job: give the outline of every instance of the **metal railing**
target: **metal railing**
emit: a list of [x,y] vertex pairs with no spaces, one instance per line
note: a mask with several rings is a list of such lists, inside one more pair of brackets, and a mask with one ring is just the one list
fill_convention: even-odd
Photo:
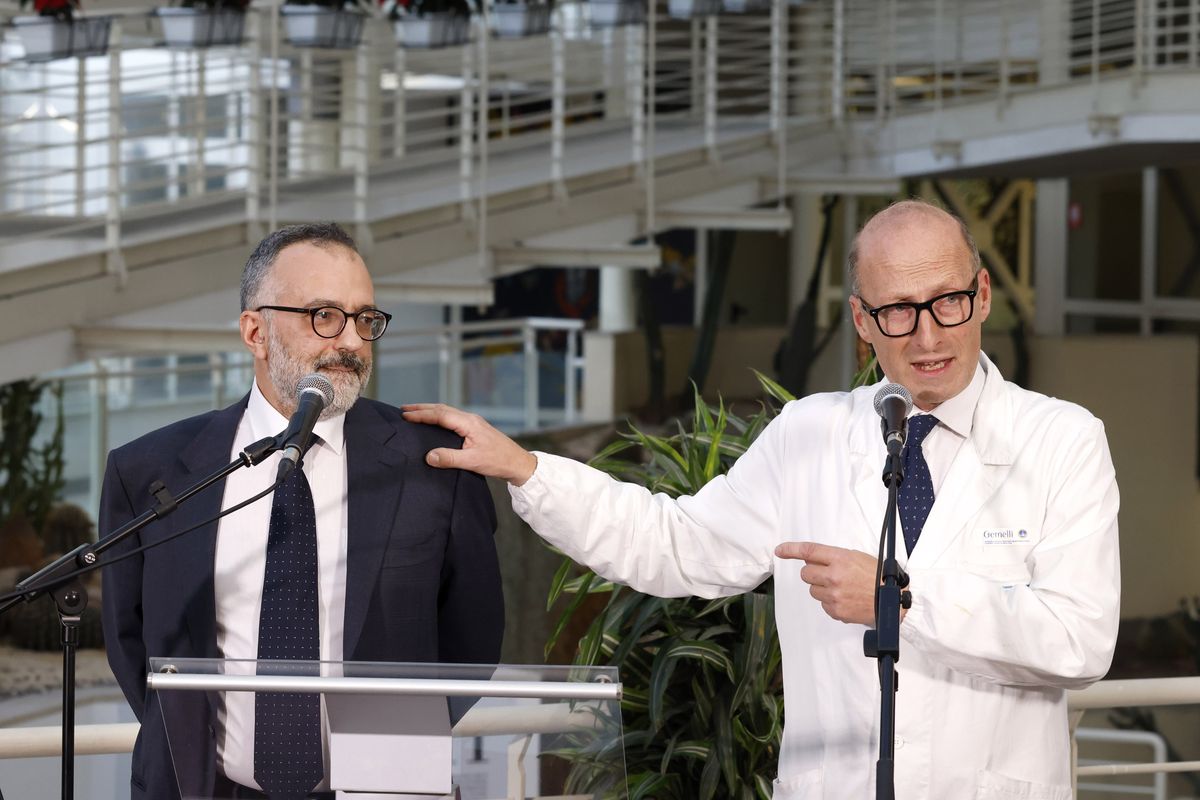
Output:
[[[597,727],[597,705],[585,702],[572,702],[522,706],[492,707],[474,707],[453,727],[453,736],[460,739],[499,736],[512,737],[505,750],[507,798],[524,800],[527,796],[526,756],[535,736],[542,734],[565,734],[590,731]],[[62,751],[61,732],[58,726],[0,728],[0,759],[60,757]],[[137,722],[78,725],[76,729],[75,750],[77,756],[131,754],[140,726]]]
[[[455,729],[455,736],[517,735],[509,750],[510,786],[519,759],[528,745],[528,737],[537,733],[567,732],[589,722],[590,716],[574,713],[569,705],[544,705],[526,708],[478,709],[463,719]],[[1086,689],[1068,693],[1068,705],[1072,712],[1112,707],[1187,705],[1200,704],[1200,677],[1159,679],[1102,681]],[[1200,762],[1167,762],[1161,739],[1135,732],[1089,729],[1076,731],[1078,740],[1131,742],[1150,746],[1155,761],[1141,764],[1122,763],[1081,765],[1074,769],[1075,779],[1123,775],[1156,775],[1154,786],[1147,794],[1163,798],[1167,773],[1200,771]],[[0,729],[0,759],[52,756],[60,754],[61,738],[57,726]],[[124,724],[84,725],[77,728],[76,745],[80,754],[130,753],[138,726],[134,723]],[[1122,787],[1122,791],[1138,792],[1137,787]]]
[[[1075,733],[1075,743],[1093,742],[1131,746],[1150,749],[1155,765],[1167,763],[1167,748],[1164,738],[1159,734],[1142,731],[1115,730],[1099,728],[1078,728]],[[1077,782],[1077,791],[1091,791],[1151,796],[1156,800],[1167,800],[1167,771],[1153,773],[1151,786],[1117,785],[1106,782]],[[1118,768],[1123,764],[1103,764],[1095,760],[1077,757],[1077,763],[1083,768],[1098,765],[1107,770]],[[1103,776],[1121,774],[1116,772],[1104,772]]]
[[[1068,704],[1071,712],[1081,712],[1091,709],[1152,706],[1193,705],[1200,704],[1200,677],[1102,681],[1086,689],[1068,693]],[[1096,731],[1088,729],[1082,738],[1094,740],[1102,739],[1141,743],[1151,746],[1155,761],[1145,763],[1118,763],[1075,765],[1073,772],[1075,780],[1105,776],[1140,775],[1156,775],[1154,792],[1165,791],[1165,776],[1170,773],[1200,772],[1200,761],[1167,762],[1161,742],[1126,731]]]
[[950,0],[825,0],[795,6],[776,0],[751,13],[673,19],[662,0],[642,25],[591,27],[587,3],[560,3],[548,34],[513,40],[483,36],[485,18],[474,18],[468,44],[435,50],[398,46],[387,20],[369,18],[359,47],[343,51],[293,47],[280,40],[273,9],[250,11],[245,45],[188,51],[158,49],[143,16],[116,17],[108,55],[38,64],[25,63],[9,32],[0,51],[0,224],[8,248],[53,234],[101,244],[112,252],[114,269],[121,273],[120,243],[141,230],[143,216],[197,203],[258,222],[275,223],[282,203],[300,214],[315,186],[348,209],[344,216],[361,226],[430,197],[458,203],[486,231],[487,196],[523,182],[544,184],[562,198],[572,172],[631,165],[641,174],[652,223],[657,160],[666,141],[701,146],[718,162],[723,147],[744,137],[772,132],[781,174],[805,155],[781,134],[941,111],[966,103],[995,102],[1001,113],[1015,95],[1049,87],[1090,83],[1200,67],[1200,25],[1193,7],[1136,0],[1002,0],[988,4]]
[[679,110],[705,126],[704,141],[715,157],[719,149],[718,125],[727,119],[749,121],[750,128],[725,127],[724,138],[766,129],[767,112],[779,103],[784,49],[759,47],[786,14],[722,19],[719,27],[730,30],[717,45],[717,19],[670,24],[664,20],[664,38],[681,37],[681,51],[704,54],[705,78],[695,82],[668,48],[654,59],[644,25],[590,28],[586,3],[558,4],[550,33],[511,41],[483,35],[487,20],[475,16],[468,44],[441,49],[399,48],[385,19],[368,19],[362,43],[354,50],[319,50],[280,43],[273,9],[249,11],[245,45],[189,51],[155,49],[143,16],[115,17],[108,55],[35,64],[24,62],[10,32],[0,51],[0,225],[7,247],[67,235],[108,248],[116,271],[123,274],[120,245],[148,216],[198,203],[273,226],[283,205],[304,201],[316,186],[343,205],[362,236],[370,220],[409,208],[416,197],[461,203],[463,216],[486,227],[486,194],[524,182],[546,183],[563,199],[571,172],[636,164],[653,196],[653,133],[647,132],[647,99],[659,83],[664,124]]

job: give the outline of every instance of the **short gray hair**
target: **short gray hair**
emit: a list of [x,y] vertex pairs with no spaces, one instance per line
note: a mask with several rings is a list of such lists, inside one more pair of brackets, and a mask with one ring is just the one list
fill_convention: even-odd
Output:
[[861,290],[859,279],[859,259],[860,239],[872,222],[883,216],[917,213],[948,218],[956,223],[964,243],[970,255],[973,277],[978,275],[982,267],[979,251],[967,224],[958,216],[934,204],[919,198],[896,201],[871,217],[862,227],[854,237],[847,258],[847,272],[849,277],[851,294],[857,296]]
[[240,290],[241,311],[247,311],[257,304],[257,299],[263,285],[280,253],[289,246],[306,243],[322,247],[341,247],[360,255],[353,238],[339,225],[333,222],[297,224],[284,227],[270,234],[259,243],[247,261],[243,271]]

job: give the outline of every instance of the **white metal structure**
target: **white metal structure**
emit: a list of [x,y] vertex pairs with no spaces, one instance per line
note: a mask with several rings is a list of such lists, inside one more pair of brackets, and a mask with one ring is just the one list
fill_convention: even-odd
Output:
[[[509,751],[509,780],[512,787],[520,755],[527,744],[526,737],[538,733],[564,732],[583,721],[571,713],[568,706],[550,705],[525,708],[477,709],[462,720],[455,730],[455,736],[512,735],[516,737]],[[1167,679],[1103,681],[1085,690],[1069,693],[1069,707],[1076,712],[1092,709],[1137,705],[1155,706],[1200,704],[1200,678],[1172,678]],[[1151,747],[1155,761],[1143,764],[1113,763],[1078,766],[1075,771],[1077,778],[1093,779],[1103,776],[1147,774],[1165,777],[1166,773],[1200,771],[1200,762],[1167,762],[1161,739],[1133,732],[1080,729],[1078,739],[1143,743]],[[25,758],[59,755],[61,740],[57,727],[0,729],[0,758]],[[77,733],[77,746],[79,754],[129,753],[137,731],[137,724],[79,726]],[[1165,798],[1165,780],[1155,779],[1154,787],[1147,794],[1161,800]],[[524,793],[509,796],[523,799]]]
[[[486,300],[493,277],[523,266],[520,256],[547,247],[566,263],[581,264],[671,224],[779,229],[788,217],[765,210],[793,193],[894,187],[896,177],[1022,169],[1041,174],[1067,174],[1112,162],[1150,165],[1200,139],[1200,48],[1195,11],[1145,0],[1002,0],[987,4],[950,0],[815,0],[792,6],[777,0],[766,13],[671,21],[661,3],[643,25],[593,29],[587,4],[561,3],[548,36],[492,41],[476,32],[470,45],[440,50],[398,49],[384,21],[370,21],[359,49],[340,52],[293,48],[279,41],[272,8],[252,14],[244,47],[164,52],[142,16],[119,16],[109,56],[39,65],[21,62],[19,45],[7,42],[0,69],[0,325],[0,380],[64,365],[76,359],[74,329],[231,286],[250,246],[266,228],[284,222],[332,217],[351,226],[368,251],[373,270],[395,295],[450,303]],[[1087,308],[1098,313],[1200,317],[1198,310],[1147,297],[1140,307]],[[613,262],[640,266],[639,255],[616,249]],[[1051,292],[1055,311],[1080,310]]]

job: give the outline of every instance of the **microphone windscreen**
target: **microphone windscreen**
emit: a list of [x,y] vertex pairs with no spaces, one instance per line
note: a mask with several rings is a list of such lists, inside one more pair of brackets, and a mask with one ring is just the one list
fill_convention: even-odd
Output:
[[296,396],[298,401],[305,391],[314,389],[320,392],[324,398],[324,405],[328,406],[333,402],[334,396],[334,389],[329,379],[318,373],[311,373],[300,380],[297,385]]
[[883,405],[886,398],[890,396],[897,396],[901,398],[904,403],[905,411],[904,415],[907,416],[911,410],[913,402],[910,392],[904,387],[895,383],[890,383],[881,387],[877,392],[874,398],[874,407],[877,413],[881,416],[884,414]]

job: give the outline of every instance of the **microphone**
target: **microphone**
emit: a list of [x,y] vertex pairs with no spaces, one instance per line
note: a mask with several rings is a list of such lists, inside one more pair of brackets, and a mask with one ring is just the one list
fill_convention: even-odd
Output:
[[297,405],[286,430],[278,437],[279,447],[283,451],[277,474],[277,482],[285,479],[298,464],[311,445],[313,428],[322,412],[334,400],[334,390],[330,380],[316,372],[303,377],[298,383],[296,391]]
[[899,384],[889,383],[878,389],[874,399],[874,408],[881,418],[881,427],[884,440],[890,455],[898,456],[905,443],[907,432],[907,417],[913,405],[911,395],[907,389]]

